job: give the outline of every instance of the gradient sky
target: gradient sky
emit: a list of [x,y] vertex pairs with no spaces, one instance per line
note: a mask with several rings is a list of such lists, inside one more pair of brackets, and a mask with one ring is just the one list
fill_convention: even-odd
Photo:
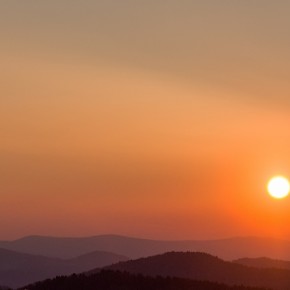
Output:
[[26,1],[0,0],[0,219],[0,239],[11,239],[31,234],[66,236],[79,236],[112,233],[162,239],[202,239],[246,235],[280,237],[290,239],[290,198],[280,201],[271,199],[266,192],[266,183],[271,176],[278,174],[290,175],[290,33],[290,2],[263,0],[252,1],[208,0],[192,1],[74,0]]

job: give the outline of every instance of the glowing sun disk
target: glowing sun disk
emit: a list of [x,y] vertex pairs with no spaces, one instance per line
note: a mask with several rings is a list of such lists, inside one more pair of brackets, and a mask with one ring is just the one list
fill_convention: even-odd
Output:
[[268,193],[273,197],[279,199],[281,199],[287,196],[289,196],[288,195],[290,191],[290,184],[288,179],[282,176],[276,176],[271,179],[268,184]]

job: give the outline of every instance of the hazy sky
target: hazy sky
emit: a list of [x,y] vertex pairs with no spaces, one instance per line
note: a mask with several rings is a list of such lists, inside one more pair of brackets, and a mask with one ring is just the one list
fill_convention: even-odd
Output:
[[254,235],[290,238],[290,200],[276,201],[267,196],[265,187],[269,177],[278,174],[290,175],[290,33],[290,2],[261,0],[244,1],[206,0],[199,1],[67,0],[0,0],[0,217],[1,239],[8,239],[30,234],[77,236],[113,233],[163,239],[216,238],[240,235]]

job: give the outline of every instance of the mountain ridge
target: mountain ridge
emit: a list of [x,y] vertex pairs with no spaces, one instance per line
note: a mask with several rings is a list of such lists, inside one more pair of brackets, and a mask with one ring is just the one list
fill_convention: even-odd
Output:
[[286,269],[290,270],[290,261],[274,259],[271,259],[267,257],[259,257],[257,258],[242,258],[235,260],[232,261],[232,262],[244,265],[251,267],[260,268],[269,268]]
[[[236,285],[244,285],[248,287],[260,287],[271,288],[277,290],[289,290],[290,286],[290,270],[284,269],[260,269],[239,264],[223,260],[215,256],[200,252],[170,252],[164,254],[122,262],[106,267],[104,268],[108,270],[127,272],[133,274],[140,274],[153,277],[159,276],[164,277],[175,277],[196,280],[227,284],[231,286]],[[92,274],[98,272],[97,268],[95,271],[92,271],[88,274]]]
[[168,277],[151,277],[140,275],[136,275],[113,271],[103,270],[95,274],[89,276],[81,274],[82,275],[72,275],[68,277],[58,277],[26,286],[20,290],[65,290],[63,289],[76,290],[82,289],[91,290],[136,290],[169,290],[214,290],[270,290],[263,288],[255,288],[240,286],[230,286],[223,284],[206,281],[198,281],[187,279]]
[[115,263],[119,261],[127,259],[128,258],[118,255],[112,253],[96,251],[88,254],[71,259],[66,259],[54,258],[37,255],[28,254],[0,248],[0,285],[7,285],[11,287],[19,287],[31,283],[60,275],[68,275],[74,273],[79,273],[90,270],[95,267],[101,267]]
[[171,241],[146,239],[109,234],[111,235],[99,235],[87,237],[69,237],[31,236],[24,237],[13,241],[0,241],[0,247],[25,253],[68,259],[98,250],[101,251],[111,252],[134,259],[142,257],[150,256],[172,251],[193,251],[206,252],[220,257],[226,260],[233,260],[245,257],[254,258],[265,256],[273,259],[290,260],[290,241],[270,238],[254,237],[235,237],[222,239],[208,240],[175,240]]

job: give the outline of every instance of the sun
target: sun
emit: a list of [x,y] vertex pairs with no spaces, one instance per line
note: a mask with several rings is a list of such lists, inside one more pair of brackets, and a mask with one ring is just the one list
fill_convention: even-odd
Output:
[[286,177],[280,176],[274,176],[269,182],[267,187],[268,191],[269,194],[273,197],[277,199],[281,199],[284,198],[289,195],[290,191],[290,185],[289,181]]

